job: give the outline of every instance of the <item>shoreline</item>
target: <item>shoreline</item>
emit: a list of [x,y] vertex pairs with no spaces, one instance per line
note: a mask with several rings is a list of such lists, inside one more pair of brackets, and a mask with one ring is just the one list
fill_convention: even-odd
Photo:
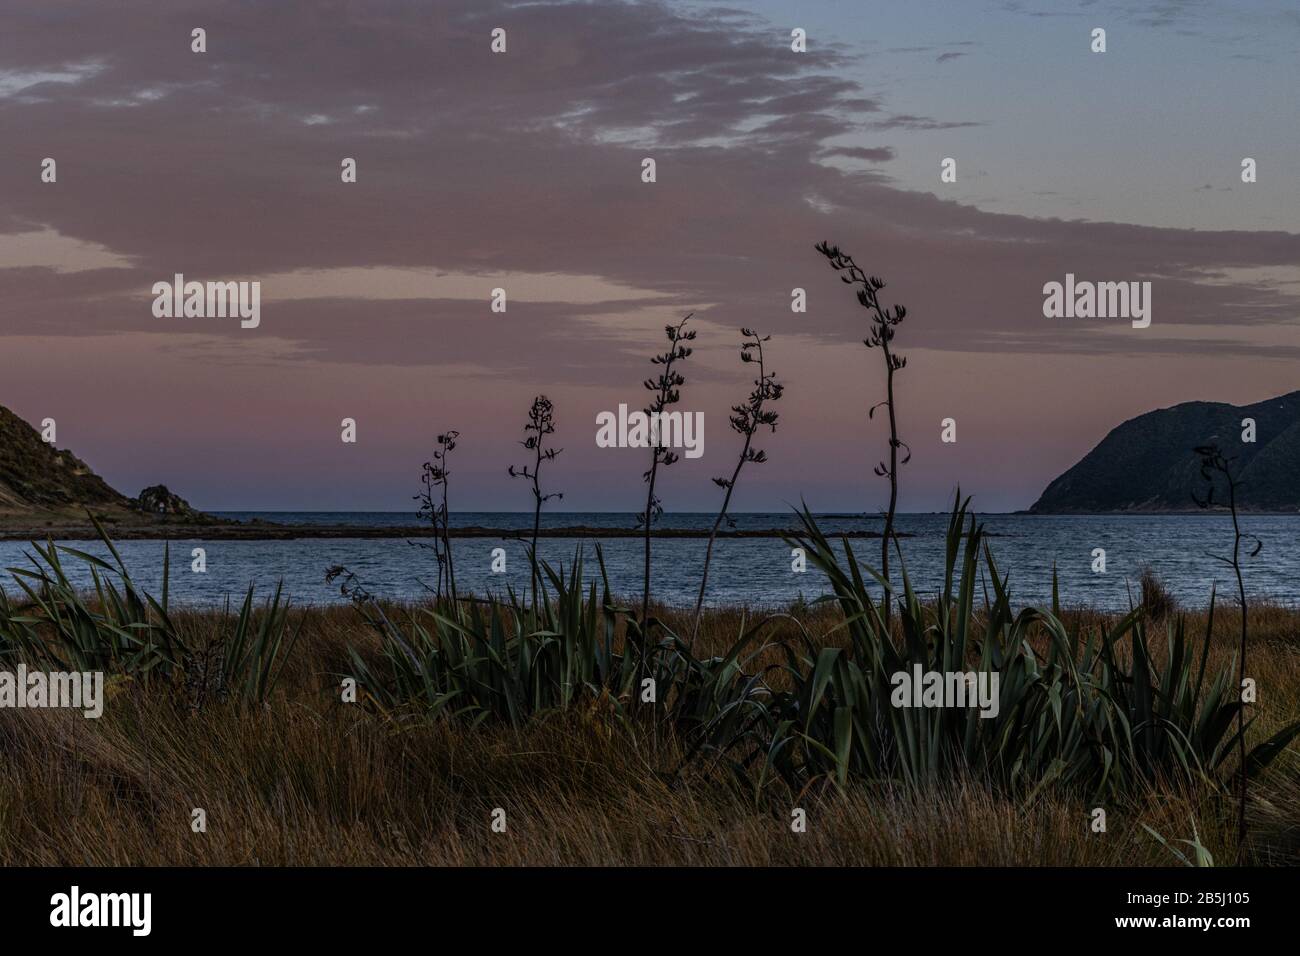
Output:
[[[104,528],[113,540],[271,540],[356,538],[379,539],[432,538],[436,533],[428,526],[318,525],[280,525],[267,523],[167,524],[120,526],[105,523]],[[63,525],[0,527],[0,541],[63,540],[95,540],[100,536],[92,525]],[[640,530],[583,526],[540,529],[538,538],[565,538],[636,539],[644,536]],[[450,538],[486,538],[530,540],[532,531],[468,526],[448,529]],[[798,528],[784,529],[718,530],[717,538],[779,539],[798,533]],[[704,529],[658,529],[651,532],[651,539],[708,539],[710,532]],[[881,539],[881,533],[873,531],[850,531],[827,536],[832,538]],[[910,538],[911,534],[899,532],[895,537]]]
[[[436,537],[435,530],[426,525],[322,524],[285,524],[258,518],[239,520],[211,516],[183,518],[160,517],[143,521],[130,514],[116,520],[111,513],[95,515],[113,540],[229,540],[262,541],[351,539],[411,539]],[[84,519],[64,514],[30,516],[0,514],[0,542],[95,540],[100,537],[95,527]],[[980,519],[1007,516],[1034,518],[1192,516],[1219,517],[1226,512],[1214,509],[1208,511],[1016,512],[979,514]],[[570,525],[539,529],[539,539],[640,539],[645,535],[639,528]],[[448,529],[450,538],[471,539],[530,540],[532,528],[508,528],[467,525]],[[794,525],[785,528],[721,529],[715,534],[718,539],[782,540],[800,534],[802,529]],[[682,539],[707,540],[711,532],[706,528],[659,528],[652,529],[650,537],[656,540]],[[875,530],[825,531],[827,539],[880,540],[883,533]],[[1244,511],[1242,517],[1300,517],[1294,512]],[[986,538],[1016,537],[1017,532],[984,531]],[[869,517],[829,513],[818,518],[862,518]],[[912,532],[895,531],[896,538],[907,539],[917,536]],[[926,516],[929,512],[905,513]]]

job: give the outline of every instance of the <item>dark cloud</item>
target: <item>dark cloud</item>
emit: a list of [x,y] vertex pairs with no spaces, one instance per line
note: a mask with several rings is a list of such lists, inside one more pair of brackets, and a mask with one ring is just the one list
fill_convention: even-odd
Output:
[[[1283,233],[1208,232],[998,215],[891,186],[877,171],[827,166],[827,156],[881,162],[894,158],[893,146],[825,145],[876,131],[952,130],[980,124],[883,111],[881,101],[847,78],[845,54],[833,48],[794,55],[781,28],[722,10],[691,18],[664,4],[441,3],[375,7],[176,3],[162,9],[131,2],[60,15],[43,2],[10,2],[0,67],[9,76],[73,72],[80,80],[39,83],[0,99],[0,139],[12,146],[0,171],[0,231],[52,228],[130,258],[133,268],[61,273],[40,269],[5,270],[10,334],[78,335],[110,331],[158,331],[147,288],[178,271],[210,278],[253,278],[300,269],[385,266],[477,272],[590,274],[661,294],[664,312],[705,302],[699,321],[734,327],[764,315],[775,332],[856,342],[860,320],[810,247],[821,237],[839,242],[880,273],[918,318],[910,335],[929,348],[978,352],[990,347],[1043,352],[1117,348],[1116,339],[1042,318],[1042,284],[1070,273],[1096,280],[1152,279],[1156,323],[1254,325],[1295,320],[1295,299],[1265,282],[1209,280],[1226,269],[1300,262],[1300,237]],[[617,315],[649,304],[539,305],[508,341],[485,332],[480,303],[358,299],[264,303],[262,334],[295,342],[291,355],[355,363],[548,362],[573,377],[623,347]],[[813,309],[797,316],[787,308],[792,287],[811,289]],[[59,158],[58,186],[37,181],[43,156]],[[342,185],[338,165],[345,155],[359,161],[359,182]],[[490,29],[508,30],[508,54],[488,53]],[[189,29],[208,29],[208,54],[189,52]],[[657,160],[657,183],[640,182],[641,159]],[[1122,339],[1126,351],[1153,348],[1149,339]]]
[[895,158],[897,152],[891,147],[847,147],[840,146],[828,148],[822,151],[821,155],[828,157],[836,156],[863,160],[871,162],[885,162]]
[[1078,17],[1083,16],[1092,3],[1084,2],[1079,4],[1081,9],[1076,10],[1046,9],[1037,6],[1031,7],[1020,0],[1006,0],[1001,5],[1001,9],[1007,12],[1038,18],[1063,17]]
[[922,131],[945,130],[979,126],[984,125],[977,121],[939,121],[931,118],[908,114],[896,114],[879,121],[875,121],[869,124],[872,129],[885,131],[890,130]]

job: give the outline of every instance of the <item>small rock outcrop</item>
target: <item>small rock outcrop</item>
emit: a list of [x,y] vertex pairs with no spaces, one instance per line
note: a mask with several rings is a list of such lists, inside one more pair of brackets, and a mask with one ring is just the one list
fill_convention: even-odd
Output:
[[161,484],[147,488],[134,499],[119,493],[71,451],[57,448],[36,428],[0,404],[0,528],[11,533],[38,527],[43,535],[52,527],[85,527],[87,512],[118,531],[133,526],[149,527],[158,524],[217,523],[216,519],[199,511]]
[[167,517],[200,518],[205,517],[181,497],[173,493],[164,485],[156,485],[141,490],[134,503],[137,510],[156,516]]

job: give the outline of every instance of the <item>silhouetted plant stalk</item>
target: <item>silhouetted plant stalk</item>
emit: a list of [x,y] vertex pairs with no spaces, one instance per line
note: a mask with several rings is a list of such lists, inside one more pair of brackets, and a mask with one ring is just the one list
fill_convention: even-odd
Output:
[[1238,860],[1242,859],[1247,838],[1246,815],[1248,772],[1245,745],[1245,701],[1240,699],[1244,689],[1246,664],[1248,621],[1248,608],[1242,571],[1242,546],[1246,541],[1254,544],[1247,557],[1257,556],[1263,547],[1261,539],[1242,532],[1237,507],[1237,491],[1242,483],[1232,469],[1235,458],[1225,457],[1218,445],[1213,444],[1194,448],[1195,454],[1201,458],[1201,477],[1205,480],[1207,488],[1204,499],[1193,494],[1193,498],[1202,509],[1210,509],[1215,503],[1215,474],[1221,475],[1228,494],[1227,505],[1231,515],[1234,533],[1231,558],[1207,552],[1208,556],[1231,568],[1236,578],[1240,607],[1240,632],[1238,658],[1237,691],[1240,706],[1237,712],[1238,751],[1239,755]]
[[695,339],[696,331],[683,329],[694,313],[690,313],[675,325],[665,325],[665,333],[670,345],[665,352],[651,357],[652,364],[664,366],[658,377],[646,379],[643,383],[645,388],[653,393],[653,399],[644,412],[650,417],[651,429],[652,465],[642,476],[648,487],[645,513],[638,519],[644,530],[644,565],[643,598],[640,621],[641,661],[637,678],[644,675],[649,626],[648,615],[651,592],[651,527],[663,512],[655,491],[659,466],[671,466],[679,457],[661,444],[662,435],[658,416],[680,400],[679,388],[686,380],[676,369],[676,363],[686,359],[692,352],[692,348],[684,344]]
[[534,459],[531,469],[526,465],[518,469],[510,465],[507,472],[513,477],[531,481],[535,507],[530,553],[531,580],[534,612],[538,607],[541,579],[537,555],[541,510],[544,503],[552,498],[563,499],[562,491],[542,495],[540,483],[540,470],[543,462],[554,460],[563,449],[543,448],[545,436],[554,433],[553,403],[543,394],[534,399],[530,408],[528,421],[524,427],[526,438],[519,443],[526,449],[534,452]]
[[[843,282],[859,286],[856,297],[861,305],[872,312],[871,335],[862,342],[869,348],[880,347],[886,370],[886,399],[869,408],[869,418],[874,417],[874,411],[882,405],[887,407],[890,428],[889,463],[879,462],[873,470],[877,476],[888,477],[890,484],[890,497],[882,541],[881,574],[887,585],[889,581],[889,553],[893,540],[898,487],[897,468],[910,460],[910,449],[898,436],[894,390],[894,374],[906,366],[906,358],[892,353],[891,344],[897,327],[907,314],[904,306],[894,305],[892,311],[881,307],[877,293],[886,286],[881,278],[866,275],[849,255],[824,241],[815,247],[829,262],[832,268],[845,274],[840,276]],[[888,626],[893,598],[889,593],[883,603],[884,622]],[[907,450],[901,462],[897,459],[900,448]]]
[[781,399],[784,387],[777,380],[775,374],[767,371],[762,344],[770,340],[770,336],[761,336],[746,327],[740,331],[746,339],[739,348],[742,363],[757,363],[759,376],[753,381],[755,386],[745,404],[733,406],[730,427],[743,438],[741,452],[730,477],[716,477],[712,480],[725,491],[721,507],[709,535],[694,616],[690,645],[692,648],[699,631],[710,564],[715,540],[722,523],[726,520],[729,506],[740,472],[747,462],[760,464],[767,460],[764,450],[753,448],[753,438],[758,429],[765,426],[775,433],[779,414],[765,407],[768,403]]
[[431,460],[423,464],[422,477],[423,491],[414,498],[422,503],[417,516],[430,522],[434,531],[434,549],[438,564],[438,583],[435,596],[441,598],[444,580],[454,608],[457,599],[451,541],[449,534],[448,485],[449,472],[447,467],[449,452],[454,449],[460,432],[453,430],[437,436],[436,447]]
[[394,644],[413,666],[419,666],[419,659],[409,644],[404,640],[400,628],[396,627],[388,617],[378,597],[366,587],[359,576],[343,565],[333,565],[326,569],[324,579],[327,584],[339,583],[339,592],[383,635]]

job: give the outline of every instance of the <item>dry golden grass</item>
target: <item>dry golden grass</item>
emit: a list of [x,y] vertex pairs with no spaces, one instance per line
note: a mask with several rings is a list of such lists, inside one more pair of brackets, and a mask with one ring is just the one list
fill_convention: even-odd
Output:
[[[697,764],[672,787],[670,773],[681,757],[676,741],[638,742],[598,710],[550,715],[519,731],[431,723],[401,727],[337,699],[346,643],[374,646],[352,608],[313,610],[271,703],[253,711],[218,702],[193,713],[166,694],[122,684],[97,722],[66,711],[0,710],[0,864],[143,865],[413,865],[678,864],[748,865],[1169,865],[1172,855],[1140,827],[1144,822],[1172,841],[1197,833],[1220,863],[1234,862],[1232,808],[1213,794],[1154,793],[1128,806],[1107,806],[1107,833],[1089,832],[1089,804],[1054,794],[1023,805],[972,781],[954,781],[946,792],[917,799],[898,792],[770,792],[758,804],[719,769]],[[1261,686],[1256,740],[1295,717],[1300,694],[1300,611],[1263,606],[1251,613],[1250,673]],[[1300,755],[1293,746],[1251,792],[1252,863],[1300,863]],[[740,631],[742,611],[723,609],[708,616],[698,652],[722,651]],[[1230,614],[1220,614],[1215,626],[1214,663],[1231,662],[1235,645]],[[837,641],[835,611],[810,614],[810,631],[821,640]],[[790,811],[797,806],[807,810],[807,832],[792,833]],[[206,810],[207,832],[191,832],[191,809]],[[491,811],[506,810],[507,832],[490,830]],[[185,621],[196,633],[213,624],[208,616],[194,613]]]

